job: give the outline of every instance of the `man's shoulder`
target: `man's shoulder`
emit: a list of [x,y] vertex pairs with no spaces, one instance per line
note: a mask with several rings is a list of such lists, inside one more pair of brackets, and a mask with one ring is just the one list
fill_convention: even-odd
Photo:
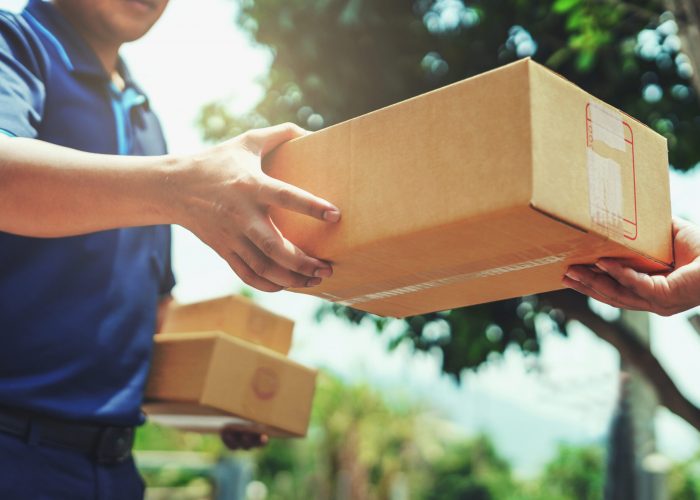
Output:
[[19,36],[33,36],[32,29],[24,18],[21,13],[13,12],[0,8],[0,36],[4,36],[7,34],[13,34]]
[[40,38],[28,21],[21,13],[16,13],[0,9],[0,53],[4,53],[11,56],[16,60],[21,62],[26,65],[37,69],[45,65],[46,53]]

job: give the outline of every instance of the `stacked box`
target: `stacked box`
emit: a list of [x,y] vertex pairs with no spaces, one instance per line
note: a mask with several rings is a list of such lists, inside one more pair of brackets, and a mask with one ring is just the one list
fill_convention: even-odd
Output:
[[230,296],[224,298],[171,308],[164,324],[164,333],[157,334],[150,373],[145,395],[144,411],[152,421],[191,431],[214,432],[225,426],[277,436],[305,436],[308,426],[315,387],[316,371],[294,362],[286,357],[291,341],[293,322],[263,309],[244,297]]
[[185,305],[178,304],[170,307],[164,321],[161,332],[168,333],[203,331],[222,331],[256,344],[261,345],[278,352],[283,355],[287,355],[291,346],[294,323],[290,320],[260,307],[250,299],[242,296],[227,296]]

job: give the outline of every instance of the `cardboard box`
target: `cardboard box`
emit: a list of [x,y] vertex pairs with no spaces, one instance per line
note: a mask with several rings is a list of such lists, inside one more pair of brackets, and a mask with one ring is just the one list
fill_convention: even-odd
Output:
[[666,270],[672,264],[671,219],[666,140],[642,124],[607,105],[556,74],[530,60],[523,60],[318,132],[283,145],[266,159],[265,172],[336,203],[344,213],[341,223],[332,225],[281,209],[273,211],[273,218],[282,233],[306,252],[335,263],[335,275],[316,288],[296,290],[384,316],[406,316],[559,289],[564,271],[569,264],[592,263],[602,256],[621,257],[648,271]]
[[178,332],[221,331],[269,348],[285,355],[289,352],[292,340],[293,321],[273,313],[262,308],[246,297],[238,296],[227,296],[219,298],[186,305],[175,305],[169,308],[162,329],[162,333]]
[[273,351],[219,332],[159,334],[155,336],[155,348],[145,396],[144,410],[151,420],[199,431],[218,430],[227,422],[243,429],[264,432],[274,436],[304,436],[307,431],[315,388],[316,371],[300,365]]

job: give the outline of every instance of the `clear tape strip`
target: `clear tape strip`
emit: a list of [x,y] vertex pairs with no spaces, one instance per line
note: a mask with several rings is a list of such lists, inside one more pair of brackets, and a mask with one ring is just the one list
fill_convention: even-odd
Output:
[[595,103],[590,102],[589,106],[593,140],[596,141],[602,141],[612,148],[622,151],[626,151],[626,145],[624,132],[623,119],[622,115],[612,110],[606,109]]
[[434,288],[456,284],[480,278],[492,277],[501,275],[512,272],[520,271],[546,265],[562,262],[575,253],[575,251],[571,251],[563,253],[489,269],[456,275],[407,286],[396,288],[389,290],[369,294],[344,300],[338,301],[339,305],[351,306],[357,304],[378,300],[386,299]]

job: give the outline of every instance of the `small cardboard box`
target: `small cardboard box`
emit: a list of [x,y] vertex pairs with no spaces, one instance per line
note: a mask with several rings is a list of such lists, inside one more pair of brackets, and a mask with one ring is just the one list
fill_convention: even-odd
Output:
[[293,321],[273,313],[262,308],[246,297],[232,295],[186,305],[176,305],[169,308],[162,329],[162,333],[181,332],[214,331],[221,331],[269,348],[285,355],[289,352],[292,340]]
[[344,214],[340,224],[330,225],[280,208],[271,212],[276,225],[289,239],[310,254],[334,262],[336,272],[319,287],[297,290],[380,315],[401,317],[559,289],[563,273],[569,264],[592,263],[602,256],[623,257],[646,271],[666,270],[672,264],[671,217],[666,140],[642,124],[606,104],[528,58],[284,144],[265,160],[265,172],[336,203]]
[[161,334],[155,335],[155,349],[145,395],[144,410],[151,420],[187,429],[201,431],[218,430],[226,423],[242,429],[265,433],[275,436],[304,436],[307,431],[315,388],[316,371],[300,365],[273,351],[219,332]]

